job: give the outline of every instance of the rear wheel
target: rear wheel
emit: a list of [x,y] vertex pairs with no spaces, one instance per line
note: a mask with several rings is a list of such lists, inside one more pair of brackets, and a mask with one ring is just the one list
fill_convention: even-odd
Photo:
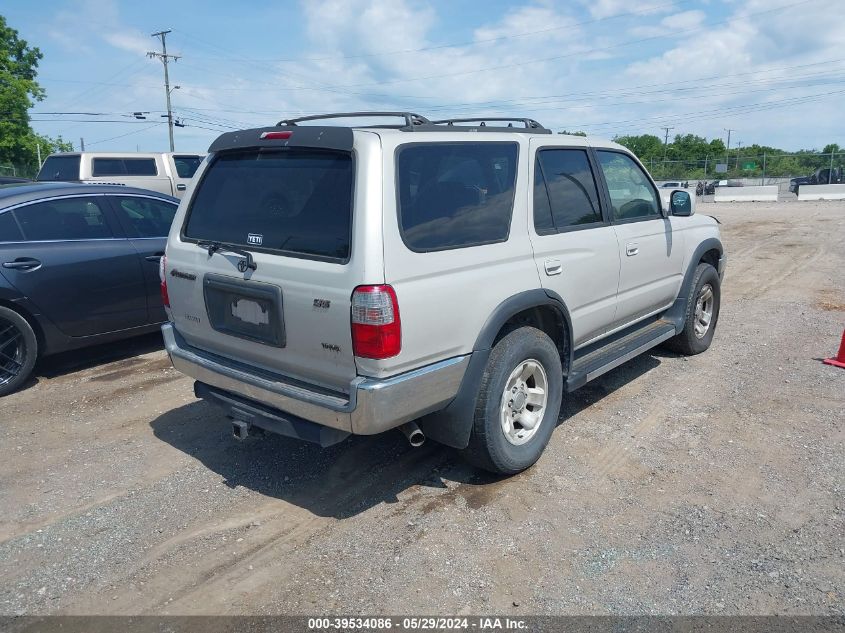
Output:
[[681,354],[690,355],[698,354],[708,349],[713,338],[718,318],[720,306],[720,280],[716,270],[711,264],[701,263],[696,269],[693,280],[692,291],[688,297],[685,315],[684,328],[679,334],[666,343],[666,347]]
[[473,465],[497,474],[514,474],[532,466],[539,458],[553,433],[559,414],[563,384],[560,357],[557,347],[545,333],[533,327],[522,327],[509,333],[494,346],[484,373],[476,406],[473,427],[468,447],[462,451],[463,456]]
[[31,326],[20,314],[8,308],[0,307],[0,396],[6,395],[14,391],[24,383],[29,377],[35,364],[37,356],[37,339]]

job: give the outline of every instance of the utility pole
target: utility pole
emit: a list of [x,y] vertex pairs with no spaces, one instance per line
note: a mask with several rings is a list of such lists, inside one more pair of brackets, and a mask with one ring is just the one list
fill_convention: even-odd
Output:
[[84,138],[82,137],[80,137],[80,151],[85,151]]
[[664,171],[665,169],[665,164],[667,155],[668,145],[668,139],[669,131],[675,128],[671,127],[661,127],[665,131],[664,144]]
[[731,132],[736,130],[725,128],[723,129],[728,132],[727,138],[726,159],[725,163],[729,170],[729,160],[730,140]]
[[168,129],[170,151],[174,152],[173,119],[173,115],[171,105],[171,92],[169,81],[168,64],[171,59],[175,62],[181,56],[171,55],[167,54],[166,43],[166,37],[171,31],[170,29],[154,33],[150,37],[159,37],[162,45],[162,52],[151,51],[146,54],[150,58],[157,58],[162,61],[164,68],[164,74],[166,97]]

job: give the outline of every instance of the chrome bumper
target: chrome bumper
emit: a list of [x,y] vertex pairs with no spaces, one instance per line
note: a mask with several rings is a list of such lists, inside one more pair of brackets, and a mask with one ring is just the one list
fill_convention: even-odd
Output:
[[323,392],[289,381],[283,376],[263,372],[189,346],[169,322],[161,326],[165,347],[175,368],[198,381],[319,424],[352,433],[366,435],[379,433],[443,408],[455,397],[470,359],[470,355],[448,359],[386,379],[358,377],[351,382],[348,396]]

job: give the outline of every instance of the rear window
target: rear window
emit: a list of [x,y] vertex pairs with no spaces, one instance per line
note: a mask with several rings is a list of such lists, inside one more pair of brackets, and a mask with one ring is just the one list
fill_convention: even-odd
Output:
[[513,204],[518,147],[516,143],[473,142],[469,143],[439,143],[407,145],[400,149],[397,160],[397,184],[400,227],[405,244],[412,250],[419,252],[436,251],[505,241],[508,237]]
[[157,167],[153,158],[94,158],[92,168],[92,176],[96,177],[119,176],[127,175],[132,176],[157,176]]
[[80,178],[80,156],[75,155],[69,156],[51,156],[46,159],[35,179],[39,181],[78,181]]
[[213,241],[249,247],[254,250],[280,252],[296,256],[346,262],[350,255],[352,211],[353,167],[351,154],[307,149],[290,149],[276,152],[248,151],[218,156],[204,174],[189,209],[183,237],[198,241]]
[[172,156],[178,177],[183,178],[192,178],[194,174],[197,170],[202,160],[201,156],[191,155],[180,155],[176,156]]

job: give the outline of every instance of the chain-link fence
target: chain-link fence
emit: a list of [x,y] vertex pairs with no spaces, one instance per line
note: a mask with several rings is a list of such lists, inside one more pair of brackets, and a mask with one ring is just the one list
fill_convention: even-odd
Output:
[[752,154],[733,151],[728,157],[724,155],[691,160],[666,160],[654,159],[643,161],[656,181],[684,180],[719,180],[723,179],[756,181],[752,184],[776,184],[797,177],[808,177],[813,179],[813,184],[832,184],[845,182],[845,152],[820,153],[804,152],[791,154],[773,153]]
[[0,176],[7,177],[23,178],[34,179],[38,172],[39,168],[37,164],[27,165],[21,165],[6,163],[0,163]]

